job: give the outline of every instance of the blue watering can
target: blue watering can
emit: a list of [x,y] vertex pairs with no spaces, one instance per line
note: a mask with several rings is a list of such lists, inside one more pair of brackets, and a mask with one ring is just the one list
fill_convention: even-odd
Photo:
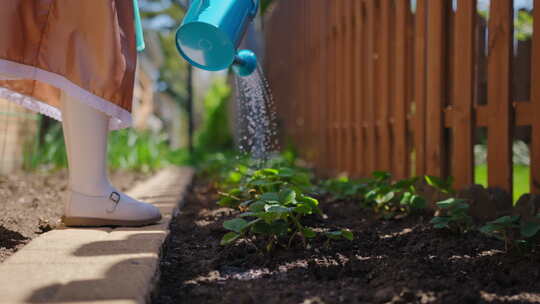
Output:
[[243,36],[248,25],[257,14],[260,0],[194,0],[176,33],[176,45],[179,52],[189,63],[196,67],[211,71],[216,71],[225,69],[232,65],[234,72],[241,76],[250,75],[257,67],[257,59],[254,53],[248,50],[244,50],[237,52],[237,48]]

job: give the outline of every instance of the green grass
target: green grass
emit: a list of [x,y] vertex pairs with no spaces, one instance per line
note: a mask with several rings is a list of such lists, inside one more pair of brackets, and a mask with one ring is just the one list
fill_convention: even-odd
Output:
[[[513,197],[515,202],[522,195],[530,192],[530,182],[529,178],[530,174],[530,167],[522,165],[515,165],[514,168],[514,190]],[[487,165],[482,165],[476,166],[475,171],[475,183],[487,186]]]

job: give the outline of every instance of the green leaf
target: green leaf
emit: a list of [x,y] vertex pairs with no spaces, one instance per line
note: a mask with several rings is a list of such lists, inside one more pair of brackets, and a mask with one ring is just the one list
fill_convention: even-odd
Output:
[[279,171],[278,175],[281,177],[289,178],[294,176],[294,170],[293,170],[290,168],[283,167],[285,168],[280,168]]
[[257,201],[255,202],[249,206],[249,211],[254,212],[263,212],[265,208],[266,203],[262,201]]
[[[448,209],[453,207],[457,205],[458,204],[467,202],[466,201],[466,200],[454,198],[452,198],[442,201],[436,203],[437,206],[442,209]],[[467,203],[467,207],[468,209],[468,205]]]
[[514,224],[519,218],[519,216],[503,216],[489,223],[492,224],[496,225],[498,224],[503,225],[505,226]]
[[224,222],[223,225],[224,228],[235,232],[237,233],[241,233],[243,229],[247,227],[248,226],[248,222],[247,221],[240,218],[236,218],[236,219],[229,220]]
[[380,171],[377,171],[373,172],[373,177],[381,181],[386,181],[390,179],[391,179],[392,175],[388,172]]
[[381,196],[378,196],[376,200],[377,203],[380,204],[384,204],[391,201],[394,197],[395,196],[395,192],[391,191]]
[[427,203],[426,199],[418,195],[413,195],[411,199],[411,208],[418,209],[423,209],[427,207]]
[[540,225],[539,223],[531,222],[525,222],[524,220],[521,224],[521,227],[520,232],[521,230],[521,235],[527,238],[530,238],[536,235],[540,230]]
[[352,232],[348,230],[344,229],[343,230],[331,231],[325,233],[326,236],[331,239],[335,240],[343,238],[348,240],[351,241],[354,239],[354,236]]
[[279,205],[266,205],[265,207],[265,211],[268,213],[276,213],[283,214],[291,212],[292,209]]
[[299,195],[298,201],[302,202],[303,203],[307,204],[313,208],[316,208],[319,204],[318,200],[314,198],[307,196],[301,195],[300,197]]
[[443,217],[437,216],[439,217],[433,217],[430,222],[436,229],[448,228],[448,223],[449,225],[450,219],[447,217]]
[[266,169],[257,170],[259,171],[255,172],[255,175],[271,176],[275,176],[278,175],[279,171],[275,169],[269,168],[264,168]]
[[294,212],[301,214],[308,214],[312,213],[312,209],[309,205],[305,204],[301,204],[293,209]]
[[284,204],[292,204],[296,199],[296,193],[294,190],[290,189],[285,189],[279,192],[279,201],[283,203]]
[[270,201],[280,201],[278,193],[274,192],[265,192],[267,193],[263,193],[260,197],[261,200]]
[[226,234],[225,234],[222,239],[220,243],[222,245],[227,245],[233,242],[239,238],[240,236],[241,235],[234,232],[230,232]]
[[365,200],[370,201],[375,201],[376,198],[378,194],[379,193],[375,190],[371,190],[367,192],[365,196]]
[[352,241],[354,238],[354,236],[352,232],[348,230],[342,230],[341,233],[342,231],[342,236],[346,239],[350,241]]
[[335,240],[340,239],[342,236],[342,231],[328,231],[330,232],[325,232],[325,235],[329,238]]
[[270,212],[259,212],[255,214],[257,215],[256,216],[263,219],[266,223],[270,224],[275,221],[280,219],[282,217],[282,213]]
[[487,224],[483,226],[478,230],[481,232],[489,235],[493,234],[493,233],[498,231],[499,227],[489,224]]
[[307,238],[314,238],[316,236],[316,232],[309,228],[303,228],[302,231],[302,235]]
[[275,235],[280,236],[285,235],[288,231],[288,224],[286,221],[282,220],[278,220],[270,224],[265,222],[258,222],[254,224],[252,229],[253,233],[259,234],[270,235]]
[[253,200],[248,200],[246,201],[245,201],[240,204],[239,203],[239,207],[246,208],[252,203],[253,203]]

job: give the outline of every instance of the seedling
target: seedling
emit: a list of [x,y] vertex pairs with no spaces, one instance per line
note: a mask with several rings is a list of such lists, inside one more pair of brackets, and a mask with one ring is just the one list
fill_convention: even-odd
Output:
[[481,232],[486,234],[497,238],[505,242],[505,251],[508,251],[509,247],[515,243],[521,241],[515,239],[512,233],[514,229],[520,228],[520,216],[504,216],[488,223],[479,229]]
[[468,231],[471,227],[472,223],[472,219],[470,215],[468,215],[469,205],[466,200],[454,198],[452,198],[436,203],[437,207],[439,208],[442,215],[434,217],[430,222],[437,229],[449,229],[455,232],[462,233]]
[[356,199],[360,199],[365,193],[367,187],[365,183],[358,181],[351,180],[345,177],[341,177],[343,178],[331,179],[325,181],[321,184],[322,192],[330,194],[334,199],[339,200]]
[[[480,228],[480,231],[486,234],[497,238],[505,242],[505,249],[507,252],[509,248],[521,248],[526,247],[531,244],[532,239],[540,232],[540,224],[536,221],[527,221],[517,216],[504,216],[491,222]],[[538,214],[535,219],[540,221],[540,214]],[[517,234],[519,228],[519,237]]]
[[218,204],[225,207],[238,208],[242,203],[246,204],[246,201],[254,200],[257,196],[267,192],[277,192],[281,189],[290,188],[300,193],[306,192],[310,192],[313,187],[310,174],[301,169],[286,167],[278,168],[266,168],[258,170],[245,170],[241,179],[237,186],[225,192],[220,192],[221,198]]
[[[305,247],[307,244],[307,240],[316,237],[317,233],[311,228],[307,227],[302,224],[302,218],[307,215],[316,214],[314,213],[322,214],[318,206],[318,201],[311,197],[300,193],[290,188],[286,188],[276,192],[265,192],[261,194],[256,194],[253,200],[249,200],[241,203],[240,206],[245,212],[241,213],[238,218],[227,221],[223,225],[225,229],[230,230],[223,238],[221,242],[222,245],[230,244],[240,238],[250,239],[254,236],[260,236],[266,239],[266,250],[271,251],[281,238],[287,236],[289,236],[288,247],[290,247],[295,237],[299,235]],[[336,233],[334,231],[333,237],[337,238],[352,239],[351,234],[346,232]]]
[[424,198],[418,195],[415,185],[418,179],[414,178],[401,180],[394,183],[391,182],[391,174],[386,172],[373,172],[373,178],[367,184],[367,190],[364,196],[364,205],[373,209],[376,213],[380,213],[384,218],[389,219],[401,214],[407,215],[421,209],[426,208],[426,202]]

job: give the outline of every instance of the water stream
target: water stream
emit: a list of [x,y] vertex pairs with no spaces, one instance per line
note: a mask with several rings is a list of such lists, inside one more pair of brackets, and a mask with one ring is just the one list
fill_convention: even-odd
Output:
[[275,106],[273,98],[268,82],[264,76],[262,69],[259,65],[257,69],[251,76],[243,77],[236,77],[237,98],[236,98],[238,113],[237,121],[239,129],[239,148],[242,153],[248,154],[254,158],[263,160],[268,158],[271,153],[278,150],[277,127]]

